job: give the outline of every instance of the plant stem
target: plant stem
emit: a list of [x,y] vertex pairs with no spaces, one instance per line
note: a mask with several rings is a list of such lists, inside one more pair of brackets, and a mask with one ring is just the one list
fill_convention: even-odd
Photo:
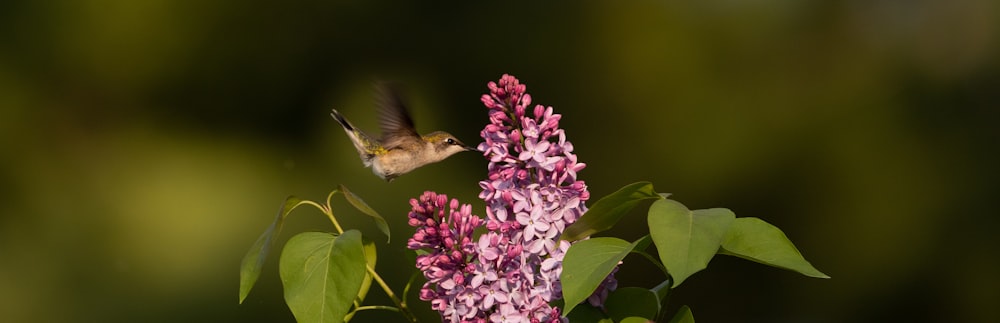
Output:
[[336,190],[332,190],[328,195],[326,199],[326,204],[325,204],[327,207],[332,209],[331,204],[331,200],[333,196],[334,195],[339,191],[335,189]]
[[390,306],[378,305],[370,305],[368,306],[364,306],[358,307],[353,311],[351,312],[356,312],[364,310],[386,310],[399,312],[400,311],[398,308]]
[[349,312],[345,317],[344,322],[349,322],[354,317],[357,312],[364,310],[386,310],[390,311],[399,312],[399,309],[394,307],[388,306],[380,305],[360,306],[356,304],[355,309]]
[[660,261],[651,255],[643,251],[639,251],[633,250],[632,253],[634,253],[638,254],[642,256],[658,267],[664,274],[669,276],[669,273],[663,264],[659,262]]
[[324,206],[312,201],[306,200],[300,203],[312,205],[317,208],[322,212],[330,219],[336,230],[338,234],[343,234],[344,231],[335,218],[332,212],[331,208],[328,204]]
[[384,281],[375,271],[372,267],[366,264],[366,268],[368,272],[373,278],[382,288],[389,298],[395,303],[398,308],[400,313],[406,317],[410,322],[416,323],[417,321],[416,317],[409,311],[404,301],[402,301],[393,293],[391,289]]
[[657,286],[651,289],[655,292],[658,298],[660,298],[660,310],[657,314],[656,322],[661,322],[665,319],[666,311],[666,305],[672,289],[673,280],[671,276],[668,275],[667,279]]
[[405,287],[401,296],[404,304],[406,299],[408,295],[412,285],[420,273],[419,271],[415,271],[410,277]]

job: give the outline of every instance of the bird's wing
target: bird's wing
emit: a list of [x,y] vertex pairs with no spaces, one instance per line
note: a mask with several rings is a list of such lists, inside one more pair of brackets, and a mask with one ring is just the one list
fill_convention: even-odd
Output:
[[381,136],[383,145],[388,149],[394,148],[398,140],[408,140],[419,139],[420,137],[416,130],[412,119],[401,97],[399,86],[394,84],[383,83],[378,85],[378,110],[379,122],[382,133]]

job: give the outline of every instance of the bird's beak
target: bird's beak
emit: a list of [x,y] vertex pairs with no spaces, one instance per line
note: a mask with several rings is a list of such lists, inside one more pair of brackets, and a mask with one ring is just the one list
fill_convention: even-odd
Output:
[[474,147],[468,146],[464,146],[465,150],[468,151],[479,151]]

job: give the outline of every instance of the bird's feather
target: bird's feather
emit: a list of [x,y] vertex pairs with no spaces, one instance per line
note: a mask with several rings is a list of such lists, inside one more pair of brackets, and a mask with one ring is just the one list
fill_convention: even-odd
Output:
[[392,149],[404,144],[413,142],[420,139],[420,137],[415,128],[414,123],[407,109],[401,96],[399,86],[394,84],[387,83],[383,83],[378,86],[379,95],[378,102],[378,110],[379,122],[381,130],[381,142],[386,149]]

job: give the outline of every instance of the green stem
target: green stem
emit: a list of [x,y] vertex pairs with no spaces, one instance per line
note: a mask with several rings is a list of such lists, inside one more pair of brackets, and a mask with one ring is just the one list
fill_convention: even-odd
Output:
[[355,305],[355,309],[349,312],[345,317],[344,322],[349,322],[359,311],[366,310],[387,310],[397,312],[399,312],[399,309],[394,307],[389,306],[377,305],[365,306],[361,306]]
[[416,280],[416,279],[420,273],[420,271],[415,271],[410,277],[405,287],[401,296],[402,298],[402,303],[404,304],[406,303],[406,299],[408,296],[412,285]]
[[379,275],[375,271],[371,266],[366,264],[366,268],[368,272],[373,278],[381,287],[390,299],[395,303],[398,308],[400,313],[404,316],[411,322],[416,323],[417,321],[416,317],[411,313],[404,302],[399,299],[392,291],[391,289]]
[[386,310],[398,312],[400,311],[398,308],[390,306],[378,305],[368,305],[370,306],[365,306],[357,307],[352,313],[365,310]]
[[333,190],[328,194],[328,195],[326,199],[326,203],[325,205],[329,208],[331,208],[331,202],[332,196],[339,192],[339,190],[335,190],[337,189]]
[[311,205],[317,208],[322,212],[330,219],[336,230],[338,234],[343,234],[344,231],[335,218],[329,205],[329,203],[325,206],[309,200],[305,200],[300,203]]
[[634,253],[638,254],[642,256],[658,267],[663,273],[669,277],[669,273],[663,264],[657,259],[651,255],[643,251],[641,251],[633,250],[632,253]]
[[656,322],[661,322],[664,320],[666,305],[669,295],[672,290],[673,281],[672,277],[662,263],[656,258],[646,252],[637,250],[630,251],[631,252],[642,256],[655,265],[665,274],[666,278],[662,283],[651,289],[657,296],[660,302],[660,310],[657,314]]
[[668,275],[667,279],[652,289],[657,296],[660,300],[660,310],[655,321],[658,322],[663,322],[665,318],[666,312],[666,306],[670,293],[672,290],[673,279]]

